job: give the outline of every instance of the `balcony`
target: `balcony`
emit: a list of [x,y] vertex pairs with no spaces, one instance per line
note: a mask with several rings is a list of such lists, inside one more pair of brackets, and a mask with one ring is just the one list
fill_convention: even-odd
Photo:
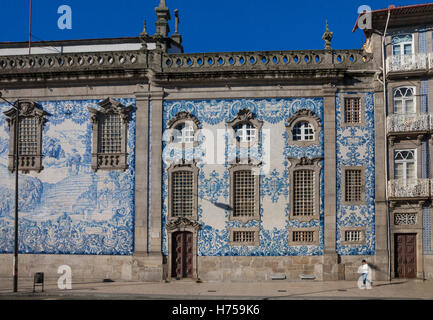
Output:
[[386,63],[387,73],[391,73],[421,71],[426,72],[431,64],[428,62],[433,61],[431,55],[432,54],[428,55],[423,53],[416,53],[418,54],[399,55],[391,56],[386,59]]
[[401,134],[405,135],[410,134],[415,134],[415,135],[428,133],[429,131],[433,129],[433,115],[422,113],[417,114],[407,114],[409,115],[394,114],[387,117],[387,122],[388,134],[396,135]]
[[412,179],[408,180],[402,179],[397,180],[392,180],[388,181],[388,198],[394,200],[414,200],[425,199],[429,198],[431,194],[432,179]]

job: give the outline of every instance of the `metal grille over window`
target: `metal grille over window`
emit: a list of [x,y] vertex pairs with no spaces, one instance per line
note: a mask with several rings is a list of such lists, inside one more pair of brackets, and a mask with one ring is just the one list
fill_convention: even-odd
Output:
[[37,120],[35,117],[21,117],[19,123],[19,141],[18,139],[19,145],[19,154],[24,156],[27,155],[36,155],[38,147],[37,131],[38,127]]
[[300,122],[295,125],[293,129],[293,140],[296,141],[310,141],[314,140],[314,130],[313,126],[309,123],[305,121],[304,122]]
[[315,208],[314,207],[314,197],[315,199],[314,190],[314,177],[315,173],[311,170],[300,170],[294,172],[294,207],[293,216],[307,216],[314,215]]
[[349,231],[345,231],[344,236],[344,240],[347,242],[360,242],[362,239],[362,232],[359,230],[347,230]]
[[255,232],[253,231],[233,231],[233,242],[244,243],[251,243],[255,242]]
[[344,117],[345,123],[359,123],[361,122],[360,109],[360,98],[345,98],[345,104]]
[[394,221],[395,225],[415,225],[417,222],[417,215],[414,213],[396,213],[394,216]]
[[111,154],[112,153],[121,153],[121,120],[120,115],[116,114],[108,114],[103,117],[100,124],[99,129],[100,130],[99,135],[100,140],[99,143],[99,153]]
[[293,243],[294,242],[314,242],[314,231],[293,231],[292,236]]
[[172,173],[172,217],[179,217],[192,216],[193,214],[194,199],[193,190],[193,173],[189,171],[178,171]]
[[243,170],[241,171],[236,171],[234,174],[234,211],[233,216],[237,217],[248,216],[254,216],[255,210],[255,178],[251,170]]
[[362,197],[362,171],[357,169],[353,169],[355,170],[346,170],[345,173],[345,201],[348,202],[360,202]]

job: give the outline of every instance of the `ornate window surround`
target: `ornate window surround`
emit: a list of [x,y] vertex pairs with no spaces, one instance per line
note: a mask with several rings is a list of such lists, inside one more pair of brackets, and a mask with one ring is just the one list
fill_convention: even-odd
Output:
[[[37,138],[37,152],[33,155],[19,155],[19,162],[18,169],[25,173],[29,173],[31,171],[41,172],[43,170],[42,161],[43,154],[42,156],[43,129],[48,113],[43,110],[40,105],[30,100],[25,99],[21,100],[18,100],[13,104],[18,108],[20,120],[23,117],[33,117],[37,119],[37,130],[36,134]],[[16,110],[12,108],[3,113],[6,115],[9,126],[10,134],[8,169],[13,173],[15,169],[15,136],[16,114]]]
[[[340,245],[365,245],[366,243],[366,227],[340,227]],[[347,231],[360,231],[361,233],[361,237],[360,241],[346,241],[345,238],[345,232]]]
[[[366,204],[365,183],[366,185],[365,178],[365,166],[343,166],[341,169],[341,204],[344,205],[362,205]],[[346,189],[346,183],[345,178],[347,169],[348,170],[360,170],[361,172],[361,187],[362,185],[361,194],[361,201],[351,201],[349,202],[345,201]]]
[[180,217],[173,217],[172,214],[172,173],[180,171],[189,171],[193,173],[193,198],[194,196],[193,203],[193,212],[192,216],[184,218],[194,220],[198,220],[198,181],[199,169],[194,162],[188,162],[182,161],[182,163],[172,163],[167,170],[168,182],[168,219],[176,219]]
[[[260,213],[260,176],[258,171],[261,169],[257,166],[252,164],[234,164],[229,168],[230,184],[230,196],[229,194],[230,208],[229,221],[240,221],[244,223],[255,220],[261,220]],[[255,194],[254,212],[254,216],[248,216],[238,217],[234,216],[234,185],[235,187],[234,180],[235,172],[244,170],[251,170],[253,174],[256,170],[254,177],[255,181],[255,189],[254,196]]]
[[[197,133],[202,127],[200,121],[193,115],[185,111],[182,111],[178,113],[177,112],[176,116],[168,121],[167,126],[168,142],[172,148],[185,149],[189,147],[198,147],[198,138]],[[174,134],[177,126],[182,125],[180,124],[190,125],[193,127],[194,133],[194,142],[190,143],[178,143],[174,142],[175,136]]]
[[[249,228],[229,228],[229,232],[230,236],[229,241],[229,246],[260,246],[260,228],[258,227],[251,227]],[[254,242],[235,242],[234,239],[234,232],[244,232],[242,231],[249,232],[254,232]]]
[[[288,142],[291,145],[296,145],[302,147],[306,147],[319,144],[319,139],[320,133],[322,126],[320,119],[313,111],[307,109],[303,109],[298,111],[287,121],[286,128],[289,137]],[[307,122],[313,126],[314,132],[314,140],[301,141],[293,139],[293,131],[295,126],[301,122]]]
[[[319,245],[319,231],[320,231],[319,227],[303,228],[290,227],[288,228],[289,234],[288,245],[291,246],[302,246],[307,245],[305,246],[312,245]],[[309,242],[293,241],[293,233],[297,231],[300,231],[313,232],[313,242]]]
[[[319,162],[323,159],[321,157],[312,159],[306,157],[302,158],[288,158],[290,165],[289,170],[291,191],[290,194],[290,207],[289,220],[295,220],[301,222],[308,222],[312,220],[318,220],[320,217],[320,175],[322,168]],[[309,216],[294,216],[294,206],[292,205],[294,202],[294,172],[302,170],[309,170],[314,171],[314,214]]]
[[[249,148],[255,145],[257,145],[260,140],[262,125],[263,127],[263,121],[259,121],[252,112],[248,109],[243,109],[238,112],[236,117],[232,120],[227,122],[229,129],[229,136],[231,141],[235,142],[238,148]],[[255,127],[256,131],[256,136],[252,141],[248,142],[242,142],[236,139],[236,134],[234,128],[241,124],[245,124],[248,123]]]
[[[133,109],[133,105],[126,107],[121,104],[121,103],[110,98],[108,98],[98,103],[101,108],[100,110],[87,107],[91,115],[92,127],[92,164],[91,166],[94,171],[103,170],[128,170],[127,158],[128,154],[127,150],[128,132],[130,117],[130,113]],[[109,114],[118,114],[121,118],[121,152],[111,154],[99,153],[99,145],[100,141],[99,132],[99,128],[102,118]]]

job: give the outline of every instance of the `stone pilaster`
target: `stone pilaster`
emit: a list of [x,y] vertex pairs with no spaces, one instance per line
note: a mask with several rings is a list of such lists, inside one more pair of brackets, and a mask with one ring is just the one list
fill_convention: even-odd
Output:
[[322,91],[324,100],[324,121],[323,125],[324,135],[324,178],[325,182],[324,195],[325,202],[324,207],[324,238],[323,273],[323,280],[338,280],[338,256],[336,250],[336,198],[337,194],[336,181],[336,97],[336,88],[329,84],[323,87]]

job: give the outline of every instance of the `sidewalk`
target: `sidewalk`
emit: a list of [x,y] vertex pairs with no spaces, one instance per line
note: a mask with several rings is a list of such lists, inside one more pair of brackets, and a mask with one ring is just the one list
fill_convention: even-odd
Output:
[[32,293],[33,284],[31,279],[19,279],[19,293],[12,293],[12,279],[0,279],[0,299],[123,299],[182,299],[186,300],[205,299],[424,299],[433,300],[433,281],[411,280],[394,280],[390,282],[374,282],[372,290],[359,290],[356,281],[340,281],[330,282],[308,281],[290,281],[284,280],[260,282],[197,283],[190,281],[174,281],[169,283],[127,282],[119,282],[105,283],[101,282],[85,283],[72,283],[72,290],[59,290],[55,280],[46,280],[44,293],[40,293],[41,288],[37,287],[37,293]]

